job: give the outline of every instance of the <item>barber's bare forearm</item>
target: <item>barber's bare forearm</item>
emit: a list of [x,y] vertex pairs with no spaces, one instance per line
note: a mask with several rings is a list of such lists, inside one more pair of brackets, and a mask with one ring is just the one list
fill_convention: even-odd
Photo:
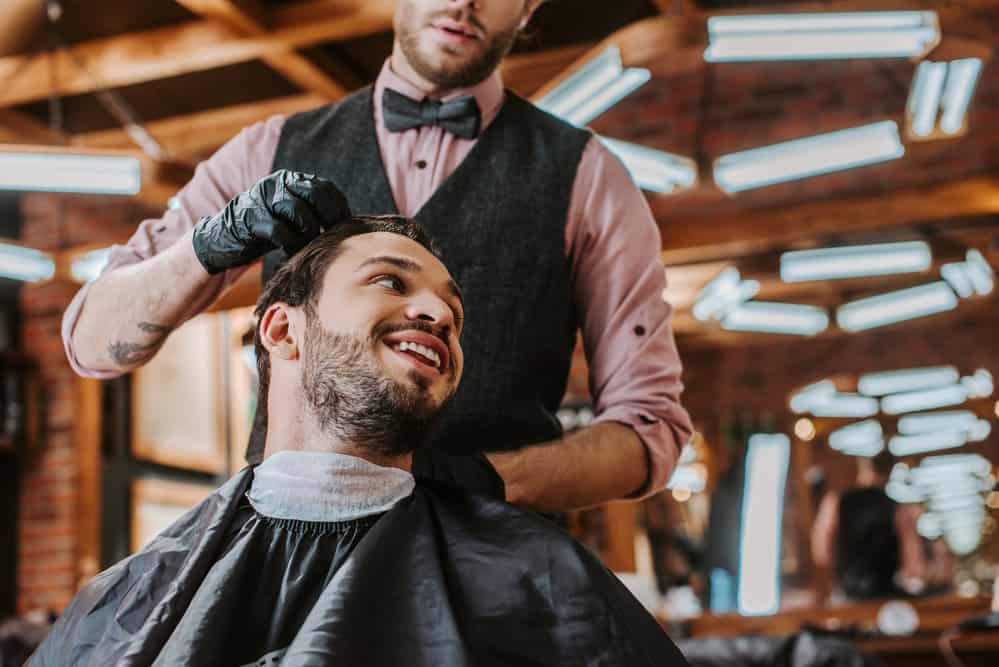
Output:
[[525,448],[517,451],[488,454],[488,458],[505,482],[508,502],[533,510],[545,512],[569,511],[631,496],[645,484],[649,473],[646,448],[633,429],[618,423],[601,423],[574,433],[558,441]]
[[189,234],[180,238],[174,245],[148,260],[111,271],[92,285],[74,331],[74,344],[77,356],[83,366],[94,370],[126,372],[141,366],[153,356],[184,315],[190,303],[208,284],[210,277],[195,256]]

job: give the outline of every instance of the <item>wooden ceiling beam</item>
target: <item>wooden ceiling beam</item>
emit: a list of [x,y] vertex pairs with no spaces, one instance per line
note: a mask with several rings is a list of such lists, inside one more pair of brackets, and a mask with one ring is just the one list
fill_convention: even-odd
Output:
[[[269,17],[264,7],[254,0],[174,0],[193,13],[228,26],[242,34],[254,37],[268,36],[269,32]],[[331,101],[341,98],[347,94],[347,89],[321,68],[304,56],[291,48],[264,53],[261,58],[264,62],[291,82],[308,92],[320,95]]]
[[46,145],[51,144],[60,144],[65,142],[66,137],[54,131],[46,124],[27,114],[7,109],[0,109],[0,143],[29,143]]
[[[215,150],[231,138],[243,128],[278,114],[290,114],[318,107],[327,101],[323,95],[305,94],[237,105],[143,123],[143,127],[169,154],[180,157],[200,157]],[[528,54],[513,55],[505,59],[502,68],[504,83],[510,88],[523,94],[528,94],[556,71],[560,71],[592,45],[585,44]],[[94,148],[129,148],[134,144],[122,128],[74,134],[69,141],[72,145]]]
[[999,175],[984,175],[941,183],[927,187],[902,189],[881,193],[787,205],[733,214],[707,214],[694,217],[670,217],[668,197],[653,203],[664,241],[663,259],[667,266],[758,253],[802,239],[931,223],[943,223],[957,218],[999,214]]
[[[196,158],[212,152],[234,136],[243,128],[278,114],[291,114],[321,106],[326,101],[322,96],[308,94],[273,99],[221,108],[149,122],[143,126],[171,155]],[[95,148],[118,148],[131,146],[131,141],[124,129],[114,129],[77,134],[72,137],[70,143],[79,146]]]
[[[8,87],[0,93],[0,106],[11,106],[47,98],[51,94],[68,95],[89,93],[104,88],[113,88],[245,62],[294,49],[383,32],[392,28],[393,0],[307,0],[277,7],[273,10],[271,29],[264,35],[246,36],[229,26],[207,19],[156,29],[125,34],[74,45],[72,56],[64,49],[53,54],[25,55],[0,58],[0,81],[5,81]],[[51,73],[53,66],[58,74],[56,86],[51,85]],[[77,66],[77,61],[85,63],[86,71]],[[299,66],[297,76],[308,70]]]

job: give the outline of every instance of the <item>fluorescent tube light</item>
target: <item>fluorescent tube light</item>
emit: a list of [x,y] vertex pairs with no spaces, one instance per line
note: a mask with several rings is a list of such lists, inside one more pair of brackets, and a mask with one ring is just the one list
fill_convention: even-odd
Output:
[[110,255],[110,248],[102,248],[87,252],[73,259],[70,266],[71,277],[78,282],[87,283],[97,279],[100,275],[108,260]]
[[829,317],[825,310],[816,306],[783,303],[750,301],[739,306],[727,314],[720,325],[727,330],[809,336],[815,335],[827,329],[829,324]]
[[649,70],[640,68],[624,68],[618,46],[610,46],[550,91],[536,103],[538,107],[577,126],[583,126],[603,113],[619,101],[647,82],[651,77]]
[[900,457],[940,450],[951,449],[962,446],[967,443],[967,433],[960,431],[941,431],[912,435],[894,435],[889,440],[889,450],[893,455]]
[[759,291],[760,283],[755,280],[742,280],[739,271],[734,267],[728,267],[706,285],[697,295],[692,311],[695,318],[701,321],[706,321],[710,319],[721,319],[728,313],[744,302],[752,298]]
[[792,411],[798,414],[809,412],[816,405],[824,402],[836,394],[836,385],[830,380],[823,380],[804,387],[793,395],[790,400],[790,404]]
[[924,61],[918,65],[911,87],[909,99],[907,103],[907,114],[910,120],[910,129],[912,134],[918,137],[927,137],[932,134],[935,126],[941,97],[944,89],[944,82],[947,77],[948,63]]
[[988,295],[994,290],[994,274],[992,268],[982,254],[977,249],[971,249],[966,254],[966,271],[969,279],[976,292],[980,295]]
[[16,245],[0,243],[0,278],[6,278],[20,281],[33,282],[51,279],[55,272],[55,263],[49,255],[41,251]]
[[879,412],[879,404],[877,399],[869,397],[846,393],[838,393],[833,383],[828,379],[805,387],[792,396],[790,402],[791,410],[798,414],[808,412],[816,416],[825,417],[859,418],[873,416]]
[[891,499],[900,504],[918,503],[925,501],[925,495],[916,488],[910,485],[901,482],[893,481],[889,481],[885,487],[885,492]]
[[[972,516],[984,514],[984,499],[978,494],[967,494],[962,496],[954,496],[950,497],[935,495],[928,500],[932,510],[944,512],[957,512],[965,509],[964,516]],[[944,519],[951,519],[949,515]]]
[[954,262],[941,265],[941,276],[960,298],[965,298],[971,297],[975,292],[969,276],[968,276],[966,263],[962,262]]
[[981,442],[988,438],[992,431],[992,424],[988,421],[983,419],[979,419],[974,422],[968,430],[968,438],[970,442]]
[[815,416],[831,418],[854,418],[869,417],[877,414],[879,406],[877,399],[856,394],[838,393],[813,406],[810,411]]
[[741,615],[772,615],[778,611],[780,598],[780,569],[781,535],[785,486],[788,468],[790,444],[788,437],[782,434],[754,434],[749,439],[745,467],[745,482],[740,531],[738,586],[738,608]]
[[915,435],[937,431],[970,431],[978,420],[977,416],[971,411],[964,410],[962,411],[950,411],[910,414],[902,417],[898,420],[898,432],[903,435]]
[[967,391],[963,386],[956,384],[938,388],[887,395],[881,399],[881,408],[885,413],[895,415],[911,412],[915,412],[959,405],[965,402],[967,398]]
[[953,384],[959,381],[960,376],[956,368],[949,366],[929,367],[870,373],[860,376],[858,383],[858,390],[863,394],[871,396],[880,396],[896,393],[926,389]]
[[124,157],[38,153],[0,153],[0,190],[69,192],[98,194],[135,195],[140,191],[141,175],[140,163],[136,158]]
[[692,187],[697,182],[697,164],[691,159],[639,145],[605,137],[600,137],[601,141],[620,159],[637,184],[644,190],[661,193],[669,193],[675,190]]
[[905,153],[900,139],[897,124],[893,121],[884,121],[864,126],[828,133],[721,156],[714,162],[714,176],[716,184],[725,191],[730,193],[847,169],[899,158]]
[[940,32],[936,12],[897,11],[892,12],[816,13],[728,16],[717,16],[708,18],[709,44],[703,57],[709,62],[795,60],[858,58],[893,58],[923,56],[939,42]]
[[943,523],[939,516],[932,512],[926,512],[917,518],[917,532],[926,539],[933,540],[942,536],[943,532]]
[[867,420],[842,427],[830,433],[828,437],[828,444],[834,449],[840,450],[869,445],[876,442],[880,443],[883,439],[883,430],[881,424],[875,420]]
[[977,529],[957,533],[946,531],[944,537],[946,543],[949,548],[955,555],[962,556],[969,555],[977,549],[981,540],[981,530],[979,526]]
[[786,252],[780,257],[780,275],[784,282],[800,282],[907,273],[924,271],[932,266],[932,253],[928,244],[920,241],[829,248]]
[[954,309],[958,303],[958,298],[944,280],[936,282],[883,294],[843,304],[837,310],[836,316],[838,325],[846,331],[855,332],[948,311]]
[[695,493],[702,492],[706,488],[707,474],[706,470],[703,464],[694,463],[694,464],[681,465],[676,468],[667,485],[666,488],[671,489],[685,489]]
[[943,133],[951,135],[959,133],[964,127],[968,108],[982,67],[982,62],[979,57],[950,61],[946,85],[940,103],[941,110],[940,127]]
[[979,369],[971,376],[962,377],[960,382],[969,399],[986,398],[992,395],[994,388],[993,379],[991,373],[984,369]]

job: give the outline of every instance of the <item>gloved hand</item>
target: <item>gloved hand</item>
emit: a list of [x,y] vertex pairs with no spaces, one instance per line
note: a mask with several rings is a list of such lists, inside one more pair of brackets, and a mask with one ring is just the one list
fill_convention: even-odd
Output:
[[463,455],[451,455],[431,447],[423,447],[415,450],[413,454],[412,473],[418,481],[457,487],[467,492],[491,496],[500,500],[505,500],[505,485],[503,480],[483,453],[478,453]]
[[250,263],[276,248],[280,248],[289,256],[295,254],[326,229],[351,215],[345,196],[331,181],[317,176],[284,170],[279,170],[257,182],[251,189],[233,198],[220,213],[200,219],[194,229],[193,244],[197,257],[208,272],[214,274]]

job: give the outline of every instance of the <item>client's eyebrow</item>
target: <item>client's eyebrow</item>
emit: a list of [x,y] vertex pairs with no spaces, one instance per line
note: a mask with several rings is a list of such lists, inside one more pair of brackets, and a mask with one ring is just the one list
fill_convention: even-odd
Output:
[[[358,267],[358,271],[373,264],[388,264],[410,273],[417,273],[421,272],[423,268],[421,264],[411,259],[402,257],[386,255],[369,257]],[[447,283],[447,288],[456,298],[464,309],[464,302],[461,290],[457,283],[453,279],[449,279]]]

